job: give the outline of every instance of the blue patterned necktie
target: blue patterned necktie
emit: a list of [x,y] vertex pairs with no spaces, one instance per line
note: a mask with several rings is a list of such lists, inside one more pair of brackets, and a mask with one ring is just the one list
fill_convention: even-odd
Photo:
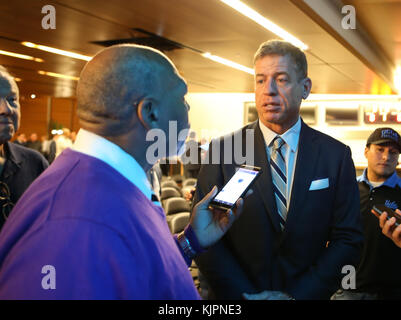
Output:
[[275,136],[277,137],[273,140],[273,144],[270,158],[271,174],[272,174],[273,190],[275,196],[277,208],[278,213],[280,217],[280,224],[283,230],[287,216],[287,186],[286,165],[284,156],[281,149],[285,142],[280,136]]

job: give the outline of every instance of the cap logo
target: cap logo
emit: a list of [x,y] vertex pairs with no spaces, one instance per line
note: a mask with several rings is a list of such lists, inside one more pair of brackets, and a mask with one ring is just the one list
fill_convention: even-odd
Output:
[[395,131],[388,129],[386,129],[381,131],[381,138],[391,139],[397,141],[398,141],[398,135]]

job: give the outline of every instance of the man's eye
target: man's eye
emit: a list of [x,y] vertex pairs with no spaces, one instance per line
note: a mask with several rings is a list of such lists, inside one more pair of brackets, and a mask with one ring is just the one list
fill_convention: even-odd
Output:
[[282,84],[287,82],[289,80],[286,78],[281,77],[280,79],[280,77],[275,80],[279,83],[283,83]]
[[264,80],[262,79],[257,79],[256,82],[258,84],[263,84]]

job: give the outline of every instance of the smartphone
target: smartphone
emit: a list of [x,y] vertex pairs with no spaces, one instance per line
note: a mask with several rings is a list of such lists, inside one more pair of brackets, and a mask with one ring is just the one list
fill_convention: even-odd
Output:
[[384,211],[388,214],[387,219],[388,221],[391,217],[395,217],[396,219],[395,225],[397,226],[401,224],[401,215],[400,215],[393,210],[383,205],[374,205],[372,209],[380,216]]
[[236,172],[233,176],[216,196],[212,200],[210,203],[210,206],[220,209],[225,210],[230,209],[235,206],[235,204],[239,198],[244,196],[249,189],[252,183],[254,182],[261,172],[261,168],[257,167],[242,165]]

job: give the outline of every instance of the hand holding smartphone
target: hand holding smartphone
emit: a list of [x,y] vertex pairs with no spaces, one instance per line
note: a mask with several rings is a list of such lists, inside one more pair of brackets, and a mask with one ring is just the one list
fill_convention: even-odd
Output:
[[383,205],[374,205],[372,209],[376,216],[379,217],[384,212],[388,213],[387,214],[387,220],[391,219],[393,217],[396,219],[395,226],[399,226],[401,223],[401,215],[396,212],[393,210]]
[[225,211],[233,208],[238,199],[244,196],[247,192],[252,184],[260,174],[261,170],[262,169],[258,167],[248,166],[243,165],[245,166],[241,166],[233,176],[221,190],[211,201],[210,206]]

